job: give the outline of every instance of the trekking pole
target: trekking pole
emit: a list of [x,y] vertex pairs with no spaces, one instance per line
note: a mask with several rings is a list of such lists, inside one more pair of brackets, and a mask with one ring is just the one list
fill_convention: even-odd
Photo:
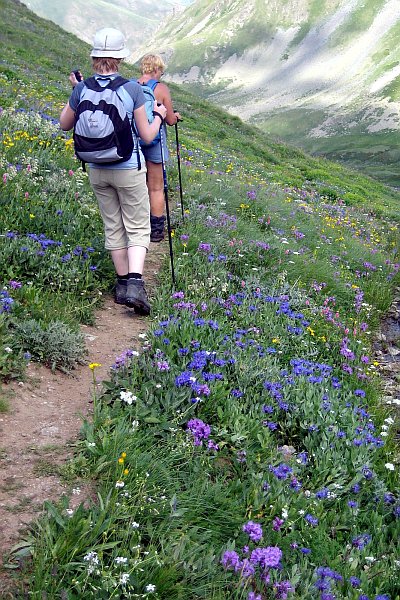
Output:
[[173,285],[176,286],[176,281],[175,276],[173,254],[172,240],[171,229],[171,224],[169,206],[168,191],[168,187],[166,169],[164,154],[163,143],[164,133],[163,129],[163,125],[161,125],[160,130],[160,142],[161,158],[163,174],[164,192],[166,208],[168,237],[171,267],[171,273],[172,277]]
[[179,143],[178,128],[178,119],[175,125],[175,130],[176,146],[177,160],[178,164],[179,186],[180,195],[181,207],[182,217],[184,217],[183,191],[182,188],[181,166],[180,147]]

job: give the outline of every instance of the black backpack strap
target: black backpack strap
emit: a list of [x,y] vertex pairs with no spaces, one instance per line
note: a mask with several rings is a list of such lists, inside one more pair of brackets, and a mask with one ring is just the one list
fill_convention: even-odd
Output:
[[105,86],[102,86],[94,76],[91,77],[86,79],[85,78],[84,83],[86,87],[94,91],[100,92],[107,88],[111,89],[113,91],[117,90],[120,86],[125,84],[129,82],[129,80],[122,77],[123,76],[118,76],[113,79],[109,78],[110,77],[105,76],[101,78],[104,82],[106,79],[109,83]]

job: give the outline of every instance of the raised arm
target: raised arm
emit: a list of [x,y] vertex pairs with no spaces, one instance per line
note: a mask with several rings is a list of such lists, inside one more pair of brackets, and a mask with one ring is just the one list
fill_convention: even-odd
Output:
[[174,125],[179,120],[181,120],[181,116],[178,112],[174,112],[171,95],[169,89],[167,85],[161,82],[159,82],[155,89],[155,96],[158,101],[163,103],[167,110],[167,112],[165,120],[168,125]]
[[142,140],[147,143],[151,142],[156,136],[167,113],[167,109],[163,104],[159,105],[155,101],[154,107],[155,117],[153,122],[149,125],[144,105],[134,110],[134,119],[139,134]]

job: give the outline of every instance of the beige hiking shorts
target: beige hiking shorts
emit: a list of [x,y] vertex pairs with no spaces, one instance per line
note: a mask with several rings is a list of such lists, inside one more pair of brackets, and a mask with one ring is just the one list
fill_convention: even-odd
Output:
[[90,182],[97,199],[104,224],[105,240],[105,249],[114,250],[135,246],[141,246],[148,249],[150,242],[150,206],[146,178],[146,170],[129,169],[91,168],[89,174]]

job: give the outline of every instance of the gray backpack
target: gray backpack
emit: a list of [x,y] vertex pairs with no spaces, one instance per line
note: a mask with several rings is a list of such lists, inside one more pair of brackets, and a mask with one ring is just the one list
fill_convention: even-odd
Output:
[[103,87],[93,76],[83,81],[86,88],[81,96],[75,115],[75,122],[73,136],[76,156],[84,163],[91,162],[106,165],[122,162],[129,160],[135,150],[139,153],[136,134],[133,130],[133,117],[131,122],[119,93],[117,89],[129,81],[120,76],[113,79],[105,77],[101,80],[108,79],[109,83]]

